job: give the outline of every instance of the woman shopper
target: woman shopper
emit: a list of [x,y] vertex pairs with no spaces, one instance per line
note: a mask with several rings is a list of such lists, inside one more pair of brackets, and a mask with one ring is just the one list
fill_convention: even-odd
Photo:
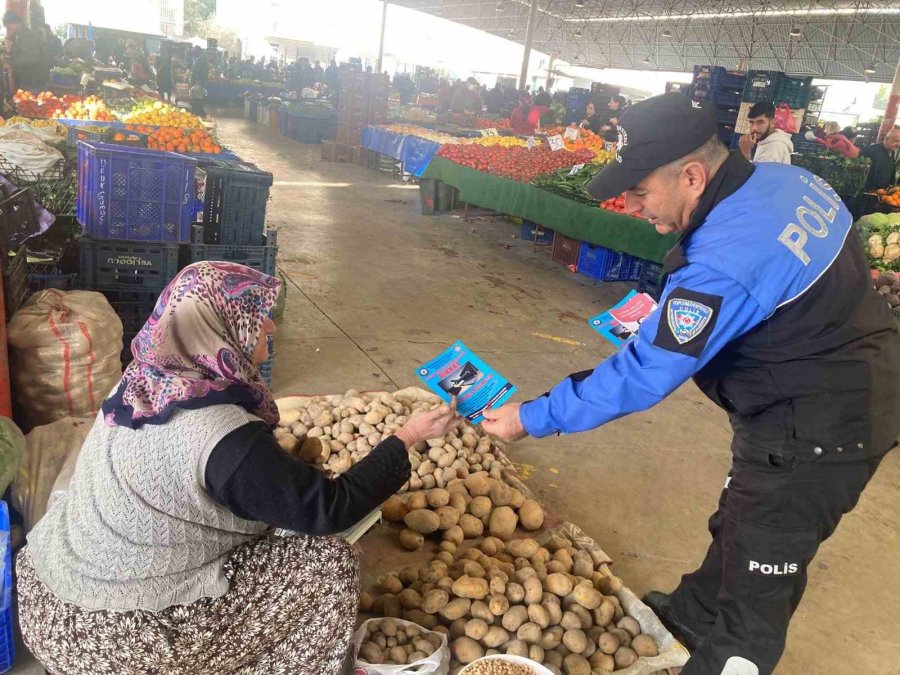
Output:
[[[60,675],[97,673],[214,675],[219,673],[315,675],[337,673],[345,657],[356,618],[359,589],[358,561],[349,545],[332,534],[348,528],[398,490],[411,475],[407,449],[420,440],[444,435],[462,421],[449,406],[416,416],[339,479],[333,480],[281,450],[271,434],[279,419],[278,410],[256,367],[267,359],[267,338],[275,328],[268,315],[276,301],[280,280],[237,264],[206,262],[187,266],[164,290],[151,317],[131,345],[135,358],[102,408],[82,448],[70,488],[33,529],[17,559],[20,622],[25,643],[50,672]],[[302,533],[288,538],[272,534],[270,526]]]
[[519,105],[513,111],[510,116],[510,128],[519,135],[532,136],[540,126],[541,116],[545,114],[550,108],[543,106],[533,105],[530,94],[524,94]]

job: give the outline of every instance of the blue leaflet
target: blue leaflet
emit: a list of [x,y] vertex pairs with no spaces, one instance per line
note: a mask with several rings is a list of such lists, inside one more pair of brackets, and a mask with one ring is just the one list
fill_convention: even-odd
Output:
[[432,360],[420,367],[417,372],[422,381],[443,400],[449,402],[454,394],[458,397],[458,413],[474,424],[481,423],[485,409],[504,403],[517,389],[475,354],[460,341],[456,342]]
[[609,310],[598,315],[588,320],[589,325],[614,345],[617,349],[621,349],[636,338],[640,323],[657,308],[657,303],[648,295],[633,290]]

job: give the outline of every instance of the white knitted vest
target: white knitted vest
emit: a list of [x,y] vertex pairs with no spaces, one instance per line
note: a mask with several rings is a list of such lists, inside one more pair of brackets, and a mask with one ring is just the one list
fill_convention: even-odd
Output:
[[205,469],[210,452],[225,435],[257,418],[235,405],[217,405],[194,410],[178,410],[165,425],[145,425],[138,430],[108,426],[99,415],[81,450],[71,486],[65,497],[54,505],[28,536],[28,550],[38,578],[63,601],[91,610],[129,611],[139,609],[158,611],[174,605],[189,604],[203,597],[221,597],[229,588],[222,569],[230,551],[268,529],[264,524],[238,518],[230,510],[214,501],[205,490]]

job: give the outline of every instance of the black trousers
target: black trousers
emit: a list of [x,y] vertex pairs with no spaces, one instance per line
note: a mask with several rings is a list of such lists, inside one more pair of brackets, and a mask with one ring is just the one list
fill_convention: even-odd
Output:
[[677,620],[706,636],[683,669],[683,675],[765,675],[772,672],[784,650],[788,624],[805,590],[808,566],[821,543],[833,533],[843,515],[853,509],[867,483],[874,474],[883,456],[833,461],[828,456],[808,461],[774,454],[737,452],[717,509],[708,522],[713,541],[700,568],[684,576],[672,595],[672,610]]

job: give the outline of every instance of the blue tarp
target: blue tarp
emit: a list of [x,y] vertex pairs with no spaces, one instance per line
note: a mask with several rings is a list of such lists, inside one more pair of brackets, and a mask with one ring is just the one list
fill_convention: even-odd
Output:
[[418,177],[422,175],[433,157],[440,148],[441,144],[411,135],[399,134],[373,126],[365,126],[361,133],[361,144],[366,148],[394,158],[400,160],[404,166],[404,170]]

